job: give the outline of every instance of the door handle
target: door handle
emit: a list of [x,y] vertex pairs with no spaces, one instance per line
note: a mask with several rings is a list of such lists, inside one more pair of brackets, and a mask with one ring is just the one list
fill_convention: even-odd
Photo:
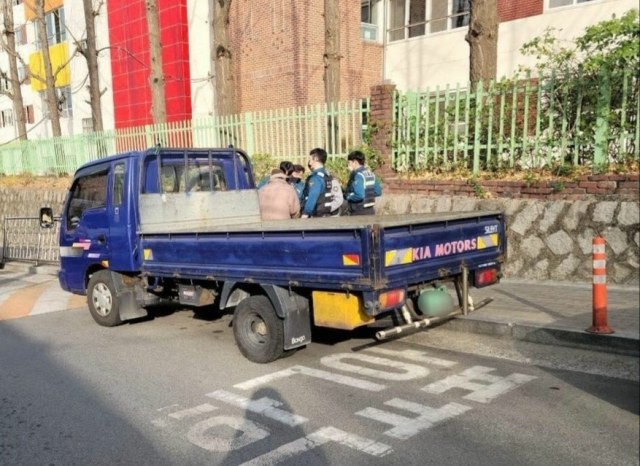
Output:
[[100,235],[98,238],[98,244],[102,245],[106,243],[106,237],[104,235]]

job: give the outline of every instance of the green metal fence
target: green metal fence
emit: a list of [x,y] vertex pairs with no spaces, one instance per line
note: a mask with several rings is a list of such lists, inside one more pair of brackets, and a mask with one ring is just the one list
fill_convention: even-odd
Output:
[[465,167],[475,172],[504,168],[529,169],[571,164],[597,167],[639,158],[640,124],[638,117],[640,111],[638,95],[638,70],[620,70],[613,72],[602,70],[593,76],[581,72],[557,74],[498,83],[478,84],[475,90],[461,86],[430,89],[422,93],[395,93],[392,167],[397,171],[446,170],[456,167]]
[[204,118],[158,125],[153,125],[57,138],[22,141],[0,146],[0,176],[27,173],[38,175],[56,175],[74,172],[83,163],[120,152],[146,149],[159,143],[166,147],[227,147],[231,144],[246,151],[250,154],[268,154],[276,159],[286,159],[299,163],[305,160],[312,147],[324,147],[331,156],[344,155],[350,149],[362,143],[363,128],[366,127],[370,104],[369,99],[359,99],[330,106],[321,104],[267,111],[251,112],[229,116]]

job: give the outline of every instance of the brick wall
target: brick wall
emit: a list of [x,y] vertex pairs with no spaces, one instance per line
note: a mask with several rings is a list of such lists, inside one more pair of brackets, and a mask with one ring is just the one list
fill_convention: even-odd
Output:
[[500,22],[505,22],[537,15],[541,15],[543,12],[545,0],[498,0],[498,11]]
[[597,175],[583,176],[576,182],[548,181],[533,183],[527,183],[523,181],[477,180],[472,184],[467,180],[415,180],[400,178],[385,178],[384,188],[386,193],[393,194],[421,194],[435,196],[442,196],[446,195],[468,197],[474,197],[479,190],[490,194],[494,197],[521,199],[572,200],[581,200],[592,195],[613,195],[637,200],[640,196],[640,175],[617,175]]
[[[237,104],[240,112],[299,106],[324,102],[323,60],[324,46],[324,31],[323,0],[284,3],[267,0],[239,0],[232,4],[231,35],[235,74],[237,81]],[[382,46],[361,40],[360,21],[360,3],[341,2],[341,100],[350,100],[367,96],[371,86],[380,80],[382,65]]]

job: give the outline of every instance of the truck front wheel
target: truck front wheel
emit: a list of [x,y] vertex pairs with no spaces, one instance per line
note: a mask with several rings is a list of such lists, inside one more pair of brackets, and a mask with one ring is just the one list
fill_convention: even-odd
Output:
[[110,327],[116,326],[122,323],[119,313],[119,304],[110,271],[102,270],[93,274],[90,279],[87,288],[87,299],[90,312],[94,320],[101,326]]
[[283,320],[278,317],[273,306],[268,298],[264,296],[254,296],[245,299],[239,303],[234,314],[233,324],[234,336],[239,350],[248,360],[258,363],[266,363],[271,362],[283,356],[284,350],[284,331]]

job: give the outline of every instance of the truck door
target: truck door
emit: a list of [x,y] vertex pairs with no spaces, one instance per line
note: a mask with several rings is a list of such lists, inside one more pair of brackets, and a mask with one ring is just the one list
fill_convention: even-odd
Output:
[[117,271],[134,271],[132,243],[135,239],[131,236],[135,233],[132,229],[134,224],[131,209],[131,177],[128,171],[132,165],[132,159],[113,161],[109,183],[109,201],[107,205],[107,210],[109,222],[110,251],[109,268]]
[[109,163],[90,167],[78,174],[72,186],[62,219],[61,245],[60,252],[61,271],[66,280],[66,288],[62,282],[63,288],[78,292],[84,292],[86,285],[85,280],[86,270],[93,264],[99,264],[110,259],[109,230],[109,221],[107,213],[108,184],[110,169]]

